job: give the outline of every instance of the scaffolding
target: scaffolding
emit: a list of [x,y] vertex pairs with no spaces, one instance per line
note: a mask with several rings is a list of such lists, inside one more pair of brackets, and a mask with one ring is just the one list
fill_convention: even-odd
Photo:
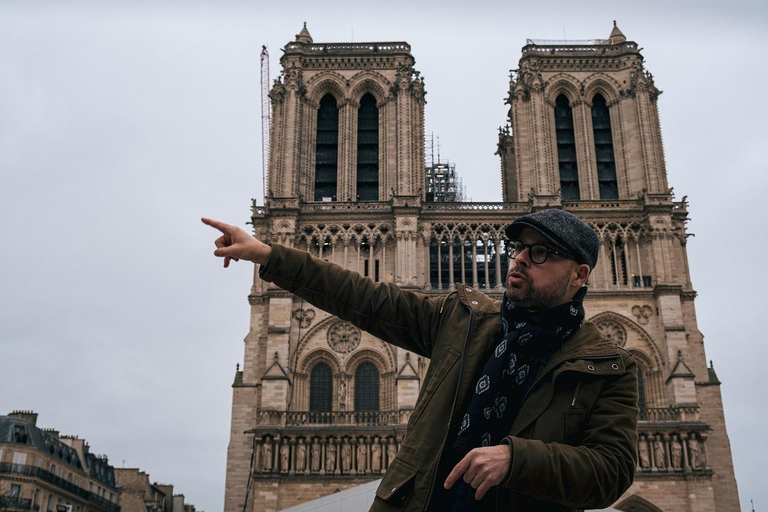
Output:
[[[436,136],[432,133],[427,136],[425,143],[426,183],[425,182],[426,197],[427,202],[459,202],[464,201],[466,194],[466,190],[461,179],[456,172],[455,164],[448,161],[444,162],[441,161],[439,135]],[[437,157],[435,160],[435,139],[437,139]]]

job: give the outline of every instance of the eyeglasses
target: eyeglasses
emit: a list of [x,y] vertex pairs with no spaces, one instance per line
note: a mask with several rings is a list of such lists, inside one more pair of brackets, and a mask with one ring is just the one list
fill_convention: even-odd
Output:
[[514,259],[519,254],[523,252],[527,247],[529,250],[529,257],[532,263],[537,264],[542,264],[546,262],[550,254],[554,254],[569,259],[574,259],[569,254],[554,250],[545,245],[536,243],[532,244],[527,244],[517,240],[511,240],[506,245],[506,251],[507,255],[510,259]]

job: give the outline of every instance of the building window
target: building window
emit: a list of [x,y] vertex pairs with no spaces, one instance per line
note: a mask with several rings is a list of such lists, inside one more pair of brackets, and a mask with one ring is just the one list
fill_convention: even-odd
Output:
[[374,271],[372,276],[370,275],[369,259],[364,259],[364,277],[372,277],[374,281],[379,283],[380,279],[380,259],[373,259],[374,263],[373,268]]
[[338,159],[338,109],[335,97],[329,93],[321,99],[317,117],[317,132],[315,170],[315,180],[314,201],[330,201],[335,200],[337,189]]
[[627,264],[625,245],[621,239],[617,239],[612,245],[609,252],[612,277],[612,281],[614,285],[628,285]]
[[364,411],[379,411],[379,372],[373,364],[367,362],[360,365],[357,369],[355,375],[355,411],[361,412]]
[[647,407],[646,406],[646,402],[644,384],[644,378],[642,369],[638,367],[637,373],[638,391],[638,406],[641,411],[645,411]]
[[362,97],[358,111],[357,172],[357,199],[362,201],[371,200],[375,201],[379,199],[379,116],[375,98],[368,92]]
[[13,425],[13,442],[20,444],[27,444],[28,438],[28,433],[26,425]]
[[22,489],[20,485],[14,484],[10,484],[9,492],[8,494],[9,498],[16,499],[20,498]]
[[312,368],[310,379],[310,411],[332,411],[332,373],[330,367],[324,363],[319,363]]
[[27,455],[28,454],[19,452],[15,452],[13,456],[13,464],[16,465],[25,465],[26,463]]
[[572,110],[565,95],[561,94],[557,97],[554,111],[555,115],[555,123],[561,193],[562,199],[580,199],[577,162],[575,144],[575,139]]
[[600,198],[605,199],[618,199],[618,193],[615,160],[612,138],[611,124],[609,110],[605,100],[602,95],[598,94],[593,98],[592,111],[592,119]]

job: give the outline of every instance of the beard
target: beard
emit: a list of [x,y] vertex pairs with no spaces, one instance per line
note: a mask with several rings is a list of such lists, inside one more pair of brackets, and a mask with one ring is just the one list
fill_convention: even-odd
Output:
[[508,285],[505,292],[508,298],[516,305],[521,307],[542,310],[550,308],[566,302],[564,298],[568,290],[571,276],[571,271],[566,272],[559,280],[545,287],[538,286],[532,278],[525,267],[513,267],[510,272],[519,272],[525,279],[521,285],[517,286]]

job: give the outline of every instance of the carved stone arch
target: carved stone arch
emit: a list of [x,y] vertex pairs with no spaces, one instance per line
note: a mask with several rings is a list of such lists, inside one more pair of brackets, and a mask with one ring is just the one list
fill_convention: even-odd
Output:
[[641,222],[633,221],[628,226],[626,231],[628,239],[638,240],[642,239],[646,235],[646,231],[645,227]]
[[305,346],[311,340],[320,332],[324,332],[333,324],[342,321],[337,317],[333,316],[329,316],[308,329],[304,335],[298,340],[297,347],[292,358],[292,363],[295,365]]
[[363,238],[367,238],[369,241],[374,239],[374,235],[373,230],[366,225],[361,223],[352,224],[348,230],[349,235],[349,241],[356,240],[356,243],[362,243]]
[[626,240],[625,234],[625,230],[619,223],[611,221],[607,223],[603,226],[603,231],[606,237],[611,240],[617,240],[620,236],[622,240]]
[[492,225],[488,223],[482,223],[477,227],[476,231],[478,239],[488,239],[495,238],[498,233],[496,229],[494,229]]
[[560,94],[564,94],[568,98],[569,104],[573,107],[575,103],[581,98],[580,90],[581,86],[580,82],[572,76],[564,73],[559,73],[548,80],[545,86],[545,101],[554,108],[557,98]]
[[379,73],[372,71],[364,71],[354,76],[350,82],[350,99],[354,104],[359,105],[361,98],[367,93],[371,93],[375,98],[377,108],[380,108],[388,99],[388,92],[392,86],[391,82],[385,77]]
[[[450,239],[450,230],[445,223],[440,222],[432,224],[431,229],[431,237],[438,240],[445,240]],[[440,230],[438,233],[438,229]]]
[[661,509],[646,499],[636,495],[633,495],[628,497],[619,504],[615,506],[617,510],[624,512],[663,512]]
[[[651,365],[650,370],[658,370],[662,368],[663,360],[660,350],[651,336],[640,326],[633,321],[617,313],[610,311],[606,311],[589,318],[589,321],[598,325],[605,322],[613,322],[624,328],[627,334],[625,349],[630,350],[635,349],[645,353],[650,357]],[[633,342],[633,338],[638,340],[638,343]],[[629,336],[633,334],[636,336]]]
[[651,356],[645,352],[638,349],[632,348],[628,351],[632,354],[641,370],[643,370],[645,374],[653,370],[654,365]]
[[620,97],[620,92],[621,87],[618,81],[606,74],[602,73],[596,73],[586,78],[583,83],[585,99],[590,107],[591,107],[594,96],[600,93],[609,105]]
[[371,231],[373,235],[378,238],[383,239],[392,232],[392,226],[389,224],[384,222],[376,225]]
[[383,354],[380,351],[365,347],[355,351],[347,360],[344,366],[344,373],[354,376],[357,369],[363,362],[371,362],[376,366],[379,372],[380,376],[390,372],[395,371],[396,367],[395,362],[391,353]]
[[341,75],[334,73],[332,74],[324,73],[313,78],[319,78],[318,82],[312,85],[308,84],[306,96],[308,102],[315,108],[319,108],[321,99],[328,93],[332,94],[336,100],[337,106],[341,106],[347,100],[346,87],[346,82]]
[[[324,240],[328,237],[331,239],[332,243],[336,243],[338,241],[342,239],[345,230],[341,226],[337,224],[324,225],[324,229],[320,230],[319,236]],[[334,234],[333,230],[335,228],[336,232]]]
[[422,242],[427,244],[431,241],[432,231],[431,226],[423,223],[418,223],[417,235],[421,240]]
[[342,366],[339,360],[330,350],[323,348],[319,348],[308,351],[306,354],[299,355],[299,362],[297,366],[297,371],[304,374],[309,375],[313,367],[320,362],[324,362],[328,364],[332,371],[333,376],[338,374],[342,371]]

